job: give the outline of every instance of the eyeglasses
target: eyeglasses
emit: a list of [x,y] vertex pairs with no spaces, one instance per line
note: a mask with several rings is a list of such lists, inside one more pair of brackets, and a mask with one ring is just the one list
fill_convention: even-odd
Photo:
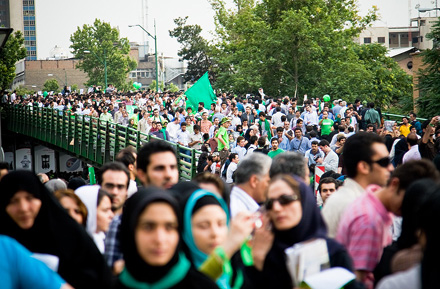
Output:
[[388,167],[390,164],[390,159],[389,157],[385,157],[378,160],[374,161],[371,162],[374,163],[375,163],[384,168]]
[[277,201],[280,205],[284,206],[289,204],[300,199],[299,198],[297,195],[281,195],[280,197],[271,199],[267,199],[266,204],[265,202],[265,207],[267,210],[271,210],[273,207],[274,202]]

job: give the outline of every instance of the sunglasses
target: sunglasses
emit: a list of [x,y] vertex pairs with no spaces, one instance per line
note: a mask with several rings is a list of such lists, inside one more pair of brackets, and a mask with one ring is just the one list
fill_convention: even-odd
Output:
[[390,164],[390,159],[389,157],[385,157],[378,160],[374,161],[371,162],[374,163],[375,163],[384,168],[388,167]]
[[274,202],[277,201],[280,205],[284,206],[289,204],[300,199],[299,198],[297,195],[281,195],[280,197],[271,199],[267,199],[266,204],[265,202],[265,207],[267,210],[271,210],[273,207]]

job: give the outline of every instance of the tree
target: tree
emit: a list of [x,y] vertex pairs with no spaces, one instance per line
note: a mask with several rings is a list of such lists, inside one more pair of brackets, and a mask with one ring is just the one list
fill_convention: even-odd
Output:
[[77,84],[73,84],[71,87],[71,91],[74,92],[76,92],[78,89],[78,85]]
[[6,42],[4,47],[0,51],[0,90],[5,89],[9,89],[15,76],[15,63],[20,60],[26,57],[26,50],[24,46],[24,40],[23,35],[21,31],[17,31],[11,34]]
[[15,89],[17,97],[18,96],[31,95],[35,94],[35,91],[31,89],[27,89],[27,88],[23,86],[20,86]]
[[[156,92],[156,80],[153,80],[151,84],[149,85],[149,89],[152,91]],[[160,91],[164,91],[164,84],[163,82],[159,82],[159,87]]]
[[438,114],[440,110],[440,37],[440,21],[437,21],[435,25],[432,28],[431,32],[426,35],[427,38],[433,40],[433,48],[425,50],[420,54],[423,58],[423,66],[425,67],[418,72],[419,82],[418,80],[419,97],[416,103],[420,117],[431,117]]
[[178,92],[179,90],[178,86],[177,86],[174,84],[172,83],[170,83],[166,85],[165,90],[166,91],[168,91],[172,93]]
[[122,86],[126,81],[127,74],[136,67],[137,63],[129,56],[130,48],[129,42],[127,38],[120,38],[118,29],[110,27],[110,24],[96,19],[93,25],[84,24],[82,28],[78,27],[76,32],[71,35],[70,39],[72,43],[71,47],[76,58],[80,58],[83,60],[76,66],[88,74],[89,79],[86,85],[98,85],[105,86],[105,63],[107,67],[107,84],[113,84],[117,87]]
[[412,97],[413,88],[412,81],[412,77],[402,70],[395,60],[386,56],[387,48],[379,44],[370,44],[368,45],[355,45],[354,50],[366,69],[364,76],[365,80],[370,84],[363,90],[359,90],[360,93],[369,100],[382,107],[385,107],[390,105],[399,107],[403,110],[405,114],[409,112],[408,107],[404,105],[403,100],[407,99]]
[[50,92],[48,91],[58,92],[59,90],[59,85],[57,80],[55,79],[49,79],[47,80],[46,80],[43,86],[43,90]]
[[[207,71],[212,70],[212,60],[209,54],[210,47],[208,41],[201,36],[202,29],[200,25],[186,25],[188,17],[183,18],[178,18],[173,20],[177,27],[169,31],[171,37],[177,38],[177,40],[182,46],[178,52],[178,56],[181,57],[181,61],[187,60],[188,62],[187,70],[184,76],[185,82],[195,82]],[[214,75],[211,72],[210,79],[214,80]]]
[[213,60],[219,65],[217,80],[220,82],[213,85],[217,88],[221,87],[243,93],[256,90],[261,85],[269,94],[277,96],[288,94],[292,96],[306,94],[314,96],[321,96],[328,93],[337,98],[349,95],[359,87],[365,67],[358,63],[358,57],[351,48],[354,44],[353,39],[367,24],[376,19],[374,7],[364,19],[358,16],[355,0],[324,0],[302,1],[280,0],[235,0],[236,9],[227,9],[223,0],[210,0],[216,14],[216,30],[219,40],[218,44],[219,50]]

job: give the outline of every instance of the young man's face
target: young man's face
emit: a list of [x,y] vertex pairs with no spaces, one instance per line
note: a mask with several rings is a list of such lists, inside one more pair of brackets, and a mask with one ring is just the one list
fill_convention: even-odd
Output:
[[179,176],[177,161],[175,154],[169,151],[164,152],[160,152],[150,155],[150,161],[148,166],[145,172],[138,168],[138,176],[139,178],[145,186],[152,185],[164,189],[168,189],[172,186],[178,182]]
[[278,149],[278,141],[279,140],[276,139],[272,140],[271,144],[272,146],[272,150],[274,150],[274,151]]
[[294,134],[295,132],[295,137],[299,139],[302,137],[302,133],[301,130],[295,130]]
[[332,194],[336,191],[336,187],[334,183],[324,183],[326,184],[321,184],[321,189],[320,191],[323,202],[325,203],[325,202],[328,198]]

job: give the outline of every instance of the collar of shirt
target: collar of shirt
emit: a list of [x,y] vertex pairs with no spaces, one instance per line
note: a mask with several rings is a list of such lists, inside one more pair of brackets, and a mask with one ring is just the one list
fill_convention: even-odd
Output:
[[237,186],[234,186],[231,192],[231,197],[235,197],[243,203],[250,212],[256,212],[260,207],[256,201],[249,195],[243,190]]

